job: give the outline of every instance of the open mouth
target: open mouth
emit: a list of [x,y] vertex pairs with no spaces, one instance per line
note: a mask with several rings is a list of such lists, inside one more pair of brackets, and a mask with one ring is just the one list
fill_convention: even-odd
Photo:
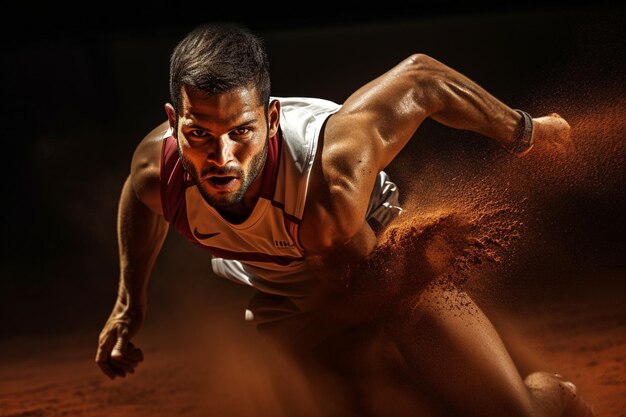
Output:
[[231,188],[235,185],[237,181],[237,177],[231,176],[210,176],[207,180],[213,187],[219,190],[227,190]]

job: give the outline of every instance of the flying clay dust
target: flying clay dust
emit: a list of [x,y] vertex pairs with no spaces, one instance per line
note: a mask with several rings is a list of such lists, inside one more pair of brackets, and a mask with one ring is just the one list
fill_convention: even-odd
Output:
[[624,99],[596,98],[589,107],[553,104],[553,108],[565,108],[564,117],[570,125],[574,151],[564,155],[547,155],[538,151],[521,158],[513,156],[498,148],[488,157],[461,149],[450,151],[449,157],[438,160],[403,157],[398,163],[411,177],[399,177],[400,189],[404,196],[404,212],[383,234],[375,251],[363,262],[350,270],[347,281],[356,300],[350,308],[357,308],[368,314],[384,314],[400,301],[433,284],[462,291],[481,292],[497,299],[499,288],[512,287],[533,277],[518,277],[540,267],[565,265],[570,268],[585,258],[576,253],[577,240],[566,237],[577,223],[580,235],[590,226],[588,218],[577,218],[580,214],[579,207],[591,206],[601,197],[618,208],[623,206],[624,193],[619,191],[625,182],[626,150],[625,131],[626,107]]

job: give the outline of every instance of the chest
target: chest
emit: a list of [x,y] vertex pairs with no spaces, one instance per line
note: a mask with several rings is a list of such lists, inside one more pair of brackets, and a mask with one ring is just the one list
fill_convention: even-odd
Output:
[[204,201],[196,187],[190,187],[186,193],[186,199],[187,217],[190,231],[199,244],[210,250],[215,248],[222,253],[227,252],[233,254],[233,259],[239,254],[257,254],[266,256],[287,257],[302,257],[302,252],[296,244],[293,234],[298,232],[298,225],[289,219],[281,205],[260,197],[255,207],[248,218],[240,224],[232,224],[223,219],[218,212]]

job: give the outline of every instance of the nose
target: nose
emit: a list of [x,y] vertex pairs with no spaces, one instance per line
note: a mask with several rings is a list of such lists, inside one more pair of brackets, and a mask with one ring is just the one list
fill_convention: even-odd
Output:
[[216,138],[214,145],[208,154],[207,159],[214,164],[221,167],[225,165],[229,162],[234,158],[233,151],[233,141],[226,135]]

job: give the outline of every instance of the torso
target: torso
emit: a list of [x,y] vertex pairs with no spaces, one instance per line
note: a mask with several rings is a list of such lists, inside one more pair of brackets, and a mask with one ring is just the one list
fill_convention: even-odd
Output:
[[[282,171],[264,170],[263,175],[271,171],[285,176],[287,166],[291,172],[287,176],[292,181],[298,176],[304,187],[286,187],[292,190],[290,195],[285,194],[285,182],[281,182],[278,175],[272,183],[280,185],[272,191],[265,190],[247,219],[236,226],[227,222],[198,195],[196,187],[186,177],[179,190],[179,201],[184,201],[184,221],[176,228],[191,241],[217,256],[234,259],[243,259],[252,272],[265,274],[266,278],[260,285],[277,292],[283,291],[281,282],[290,282],[296,274],[311,280],[310,265],[338,264],[365,256],[375,247],[376,239],[360,211],[365,209],[371,187],[363,167],[367,167],[367,158],[342,145],[339,134],[346,134],[345,125],[340,115],[328,117],[340,108],[336,104],[319,99],[320,108],[314,105],[308,110],[291,105],[287,99],[283,105],[283,123],[297,115],[316,118],[310,111],[323,113],[311,127],[309,133],[320,134],[322,123],[328,120],[331,136],[326,129],[322,144],[308,143],[304,146],[284,146],[283,139],[277,136],[273,151],[280,150],[276,160],[282,161]],[[147,172],[157,172],[156,187],[150,186],[151,191],[140,194],[140,198],[155,212],[162,213],[159,183],[160,160],[163,149],[176,143],[170,136],[166,123],[153,130],[139,147],[140,159],[146,159]],[[358,159],[366,164],[355,164],[362,171],[352,176],[365,181],[360,196],[345,192],[333,192],[333,184],[337,184],[337,178],[348,178],[351,174],[336,168],[336,162],[327,160],[336,158],[341,166],[346,157]],[[333,235],[331,215],[353,219],[361,217],[360,227],[351,234],[350,239],[340,238],[328,247],[326,235]],[[281,125],[281,134],[301,136],[306,133],[306,127],[298,133],[298,125]],[[309,285],[298,286],[296,293]],[[294,193],[296,189],[301,191],[298,197]],[[178,158],[174,151],[172,161]],[[308,175],[301,176],[310,167]]]
[[[299,233],[304,214],[309,187],[309,177],[315,158],[319,133],[325,119],[340,108],[338,104],[318,99],[286,99],[281,99],[281,128],[278,135],[270,139],[267,161],[263,170],[261,192],[255,206],[247,218],[239,224],[234,224],[224,219],[216,209],[207,204],[182,166],[178,154],[176,140],[166,132],[162,141],[161,196],[164,216],[179,232],[189,240],[212,253],[215,257],[238,260],[243,263],[245,268],[260,277],[256,287],[273,286],[273,290],[280,292],[275,281],[292,282],[298,288],[304,272],[309,270],[306,260],[306,249],[300,244]],[[310,273],[305,279],[311,279]]]

